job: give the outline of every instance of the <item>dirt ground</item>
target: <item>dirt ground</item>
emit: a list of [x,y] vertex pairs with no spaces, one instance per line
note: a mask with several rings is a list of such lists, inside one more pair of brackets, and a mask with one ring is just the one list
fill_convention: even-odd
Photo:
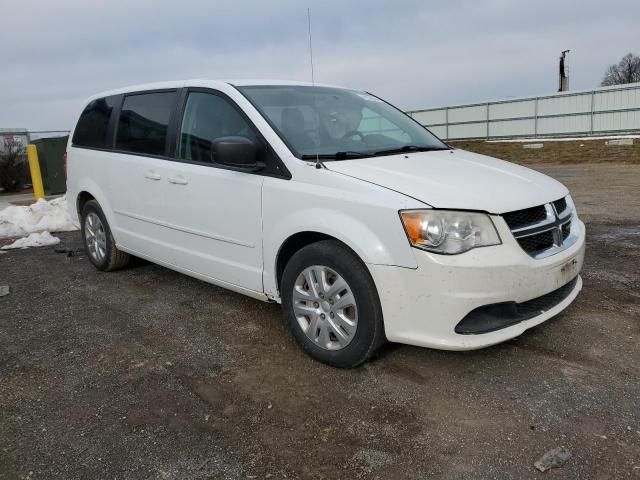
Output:
[[[308,478],[319,479],[483,479],[488,478],[619,479],[640,477],[640,165],[539,165],[535,166],[568,184],[589,231],[583,291],[567,311],[515,340],[484,350],[460,354],[391,344],[375,360],[356,370],[337,370],[312,361],[293,344],[277,305],[262,303],[145,262],[116,273],[98,273],[81,252],[70,257],[48,248],[0,253],[0,285],[10,285],[11,293],[0,299],[0,479],[122,479],[137,478],[178,479]],[[561,467],[541,474],[532,465],[544,452],[563,445],[573,457]],[[64,247],[80,251],[79,233],[60,234]]]

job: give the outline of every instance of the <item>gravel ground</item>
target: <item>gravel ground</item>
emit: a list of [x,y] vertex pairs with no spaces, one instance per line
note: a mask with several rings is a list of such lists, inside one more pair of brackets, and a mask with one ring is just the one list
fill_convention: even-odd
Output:
[[[640,479],[640,239],[638,217],[640,170],[637,166],[547,166],[538,167],[568,184],[588,226],[588,243],[583,292],[567,311],[515,340],[484,350],[460,354],[391,344],[375,360],[356,370],[336,370],[305,357],[289,337],[277,305],[262,303],[142,261],[117,273],[98,273],[81,252],[71,256],[46,248],[0,253],[0,285],[10,285],[10,295],[0,298],[0,478],[103,478],[214,479],[257,478],[382,478],[513,478]],[[532,464],[554,447],[566,447],[573,456],[564,466],[542,474]],[[60,234],[64,247],[80,251],[79,233]]]

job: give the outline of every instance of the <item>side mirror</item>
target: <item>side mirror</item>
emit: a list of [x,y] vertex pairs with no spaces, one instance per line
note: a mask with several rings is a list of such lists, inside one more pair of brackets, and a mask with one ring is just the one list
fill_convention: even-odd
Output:
[[261,159],[261,149],[252,141],[246,137],[238,136],[228,136],[216,139],[212,145],[212,155],[214,162],[227,166],[244,169],[250,171],[257,171],[264,168],[265,164]]

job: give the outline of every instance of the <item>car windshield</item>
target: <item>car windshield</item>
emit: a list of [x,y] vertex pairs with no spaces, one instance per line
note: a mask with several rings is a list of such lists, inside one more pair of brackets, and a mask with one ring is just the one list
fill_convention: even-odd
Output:
[[380,156],[413,151],[444,150],[450,148],[418,123],[401,111],[375,96],[368,93],[346,89],[315,86],[246,86],[238,88],[260,112],[298,158],[307,159],[319,158],[331,160]]

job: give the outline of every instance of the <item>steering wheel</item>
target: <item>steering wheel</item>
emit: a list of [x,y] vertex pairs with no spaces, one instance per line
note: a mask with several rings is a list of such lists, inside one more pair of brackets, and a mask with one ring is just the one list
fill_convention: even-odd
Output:
[[354,136],[358,136],[363,143],[364,141],[364,135],[360,132],[356,130],[354,130],[347,132],[343,137],[343,139],[350,139],[354,137]]

